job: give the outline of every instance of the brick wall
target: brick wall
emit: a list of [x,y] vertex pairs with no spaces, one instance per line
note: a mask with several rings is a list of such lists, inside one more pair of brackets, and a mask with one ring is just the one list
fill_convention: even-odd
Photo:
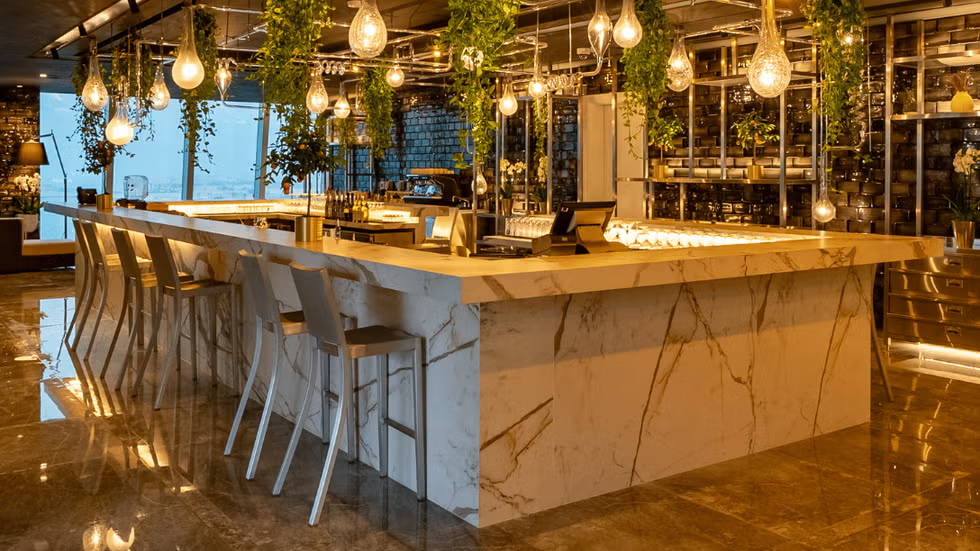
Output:
[[15,164],[19,145],[24,141],[37,137],[39,130],[39,89],[30,87],[1,87],[0,92],[0,166],[9,166],[9,173],[0,183],[0,216],[12,216],[11,207],[15,198],[23,196],[38,196],[39,190],[30,190],[13,182],[15,178],[22,175],[32,175],[37,172],[39,167],[33,166],[20,166]]

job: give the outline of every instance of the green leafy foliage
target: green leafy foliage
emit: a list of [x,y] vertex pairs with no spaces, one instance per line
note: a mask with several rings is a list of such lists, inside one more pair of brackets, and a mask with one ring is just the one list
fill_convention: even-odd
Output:
[[346,154],[355,143],[356,139],[356,123],[355,119],[351,117],[341,119],[337,118],[331,120],[333,127],[334,134],[340,146],[340,151],[342,156],[346,156]]
[[[452,50],[452,64],[454,75],[451,87],[453,93],[452,104],[460,108],[470,126],[469,130],[461,130],[459,135],[461,148],[466,152],[468,139],[472,137],[474,158],[476,164],[488,158],[493,144],[493,132],[496,128],[496,122],[493,116],[494,86],[492,74],[499,69],[498,59],[505,43],[514,36],[519,4],[518,0],[449,0],[450,20],[440,39],[440,43]],[[482,55],[482,62],[468,69],[461,55],[469,48]],[[465,168],[469,166],[465,161],[464,153],[460,152],[455,157],[457,168]]]
[[260,19],[267,27],[266,39],[256,55],[256,71],[252,77],[263,83],[266,103],[279,115],[282,123],[267,161],[271,174],[285,184],[302,183],[313,173],[335,169],[338,164],[327,145],[326,118],[322,116],[315,119],[306,108],[305,99],[310,83],[309,65],[314,59],[323,29],[333,26],[328,15],[333,8],[324,0],[268,0]]
[[684,131],[684,127],[680,119],[675,117],[659,117],[651,122],[647,130],[648,145],[655,147],[660,150],[661,160],[666,149],[673,149],[674,144],[673,139]]
[[[624,111],[628,128],[633,117],[642,117],[648,133],[655,128],[667,87],[666,69],[671,49],[671,26],[663,10],[661,0],[636,0],[636,12],[643,30],[643,36],[639,44],[632,48],[625,50],[622,56],[625,78],[624,88],[625,94]],[[628,136],[631,153],[638,158],[643,157],[643,151],[635,148],[635,132],[630,132]]]
[[[538,98],[534,100],[533,106],[534,114],[533,118],[534,158],[535,174],[540,183],[546,181],[547,159],[547,151],[546,151],[548,131],[548,125],[550,121],[550,113],[548,113],[548,102],[547,98]],[[540,175],[544,176],[543,178],[537,177]]]
[[215,95],[217,88],[214,78],[217,67],[217,21],[214,11],[204,8],[194,8],[194,38],[197,53],[204,67],[204,81],[194,90],[183,90],[181,94],[181,119],[180,128],[184,133],[187,151],[194,155],[196,168],[207,171],[199,161],[202,155],[211,160],[212,156],[208,148],[210,138],[215,135],[215,127],[211,113],[211,106],[209,102]]
[[392,110],[393,106],[393,90],[386,80],[386,67],[374,67],[367,70],[364,77],[364,91],[363,102],[366,115],[366,133],[371,141],[371,153],[374,159],[378,160],[384,157],[387,150],[393,146],[391,133],[393,124]]
[[152,48],[147,44],[138,44],[139,35],[132,33],[127,36],[124,46],[113,49],[111,71],[107,84],[111,93],[116,94],[126,93],[136,99],[135,106],[137,112],[130,112],[131,122],[138,119],[140,123],[134,141],[144,136],[152,139],[153,131],[150,118],[146,117],[151,108],[150,90],[154,82],[155,74],[155,68],[152,56]]
[[[106,168],[110,165],[117,154],[126,152],[123,147],[114,145],[105,138],[104,130],[108,122],[105,110],[93,112],[88,110],[82,102],[81,95],[88,76],[89,64],[88,56],[79,59],[76,63],[71,79],[77,98],[73,108],[76,120],[76,129],[70,139],[77,140],[82,147],[83,171],[92,174],[102,174]],[[104,71],[100,64],[100,71]]]
[[33,196],[31,197],[19,196],[14,198],[11,208],[11,212],[14,214],[35,215],[39,214],[43,203],[41,203],[39,197]]
[[[827,118],[827,136],[825,147],[833,146],[848,131],[850,112],[860,92],[867,53],[867,46],[860,36],[867,23],[863,0],[806,0],[801,9],[820,51],[819,68],[824,77],[818,110],[820,114]],[[852,32],[856,39],[849,44],[841,37],[848,32]]]
[[736,141],[743,150],[752,151],[752,156],[755,160],[757,147],[778,140],[778,135],[776,132],[776,125],[767,121],[762,114],[757,111],[751,111],[738,116],[730,128],[735,132],[736,137]]

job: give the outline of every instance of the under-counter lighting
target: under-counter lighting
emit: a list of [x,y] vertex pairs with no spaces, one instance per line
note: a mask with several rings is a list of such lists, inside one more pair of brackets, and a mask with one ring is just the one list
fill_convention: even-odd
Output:
[[653,250],[761,243],[807,239],[812,237],[800,235],[770,234],[736,230],[728,231],[717,229],[662,226],[645,222],[631,221],[617,221],[613,220],[608,226],[604,235],[607,241],[620,243],[632,249],[645,250]]

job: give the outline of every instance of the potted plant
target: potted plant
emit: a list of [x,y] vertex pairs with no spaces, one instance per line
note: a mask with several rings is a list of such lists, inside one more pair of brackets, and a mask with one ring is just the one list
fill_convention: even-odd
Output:
[[954,241],[958,249],[972,249],[975,237],[976,223],[980,218],[980,208],[976,199],[971,196],[970,189],[974,175],[978,173],[977,166],[980,161],[980,151],[972,147],[965,146],[956,153],[953,160],[954,171],[966,176],[966,182],[958,186],[954,198],[946,197],[954,214],[953,227]]
[[19,218],[23,220],[23,227],[25,235],[33,232],[37,229],[39,222],[39,213],[43,205],[37,196],[23,196],[14,198],[12,206],[12,212]]
[[746,177],[751,180],[763,179],[763,166],[756,164],[757,147],[777,140],[778,136],[775,131],[776,125],[767,121],[758,111],[750,111],[737,118],[733,123],[731,128],[736,133],[736,142],[743,150],[752,152],[752,160],[746,171]]
[[660,154],[659,162],[654,162],[654,179],[659,180],[663,180],[671,176],[663,158],[666,149],[673,149],[674,145],[673,141],[676,136],[682,133],[684,129],[680,119],[673,117],[658,117],[650,122],[647,130],[648,138],[648,145],[659,148]]
[[947,76],[948,82],[953,86],[955,93],[951,100],[950,107],[951,112],[970,112],[974,111],[974,101],[968,91],[968,82],[970,75],[970,71],[968,70],[963,72],[951,74]]
[[501,205],[501,209],[505,216],[511,216],[513,211],[513,193],[514,189],[513,182],[521,175],[526,173],[527,167],[526,162],[519,162],[511,163],[505,158],[501,158],[499,164],[499,169],[502,176],[503,182],[500,189]]
[[501,206],[501,211],[504,216],[512,216],[513,212],[513,186],[509,181],[505,181],[501,186],[499,191]]
[[533,212],[539,212],[543,211],[541,205],[547,201],[547,186],[543,183],[537,183],[532,188],[530,192],[530,199],[533,204]]

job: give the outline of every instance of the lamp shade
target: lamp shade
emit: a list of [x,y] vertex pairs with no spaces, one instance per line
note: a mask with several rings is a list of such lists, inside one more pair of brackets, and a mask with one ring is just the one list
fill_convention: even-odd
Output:
[[32,166],[48,165],[49,163],[44,144],[37,142],[25,142],[20,144],[17,157],[17,164],[21,165]]

